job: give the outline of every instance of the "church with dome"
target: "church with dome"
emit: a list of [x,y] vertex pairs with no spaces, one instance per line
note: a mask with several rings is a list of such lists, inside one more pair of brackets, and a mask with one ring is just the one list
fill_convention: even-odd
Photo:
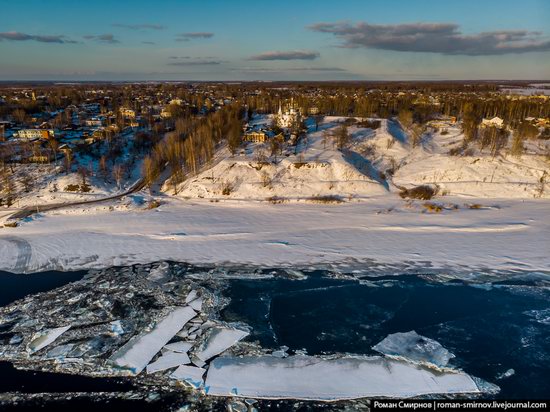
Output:
[[294,104],[293,98],[284,111],[280,103],[278,111],[276,118],[276,125],[281,128],[286,129],[290,128],[294,125],[301,123],[301,115],[299,110]]

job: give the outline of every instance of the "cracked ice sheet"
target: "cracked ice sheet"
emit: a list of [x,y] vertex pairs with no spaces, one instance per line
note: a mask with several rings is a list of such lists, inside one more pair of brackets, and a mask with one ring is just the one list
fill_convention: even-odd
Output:
[[278,399],[286,398],[325,401],[371,397],[408,397],[429,394],[462,393],[479,393],[480,391],[470,376],[462,372],[438,372],[409,363],[380,357],[347,357],[330,360],[307,356],[295,356],[282,359],[269,356],[239,358],[223,357],[215,359],[210,365],[205,384],[208,395],[225,396],[235,395],[244,397]]
[[201,351],[196,353],[196,356],[201,360],[205,362],[229,348],[249,334],[247,331],[231,328],[217,327],[212,329],[206,341],[201,347]]
[[165,354],[160,357],[154,362],[148,365],[146,369],[147,373],[149,374],[168,369],[182,365],[190,363],[190,359],[186,353],[177,353],[173,352]]
[[111,356],[110,360],[117,366],[131,370],[133,373],[138,374],[144,369],[151,360],[172,338],[177,332],[181,330],[186,323],[196,315],[195,311],[190,307],[186,306],[177,308],[171,312],[163,319],[156,324],[150,332],[133,338],[126,344]]
[[28,350],[31,354],[38,351],[52,343],[72,326],[68,326],[60,327],[46,330],[42,332],[38,335],[29,343]]

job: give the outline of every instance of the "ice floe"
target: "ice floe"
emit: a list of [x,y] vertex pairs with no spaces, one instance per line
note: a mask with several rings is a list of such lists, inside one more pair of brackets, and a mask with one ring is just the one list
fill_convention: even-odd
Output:
[[193,308],[195,311],[199,312],[202,310],[202,306],[203,302],[202,298],[198,298],[194,300],[190,302],[189,301],[189,306]]
[[196,299],[198,296],[198,295],[196,290],[191,290],[185,299],[185,303],[187,304],[192,301]]
[[206,379],[205,386],[207,394],[221,396],[237,396],[257,398],[286,398],[327,401],[371,397],[408,397],[432,394],[480,393],[479,389],[474,381],[468,374],[458,371],[443,372],[407,362],[388,358],[351,356],[333,359],[326,359],[309,356],[295,356],[284,358],[277,358],[270,356],[219,357],[211,362]]
[[215,327],[209,330],[209,334],[205,342],[200,346],[199,350],[196,354],[197,358],[205,362],[224,351],[248,335],[250,332],[234,328],[224,327]]
[[508,370],[504,372],[497,375],[495,379],[500,380],[508,378],[514,375],[515,374],[515,370],[513,369],[508,369]]
[[40,332],[34,336],[32,340],[29,344],[27,350],[31,353],[37,352],[52,343],[60,336],[68,330],[69,330],[71,326],[67,326],[59,327]]
[[168,351],[183,353],[187,353],[192,346],[193,345],[191,342],[179,341],[180,342],[171,343],[164,346],[164,348],[170,350]]
[[147,365],[150,361],[172,338],[177,332],[181,330],[186,323],[196,315],[196,312],[189,306],[177,308],[170,312],[166,317],[156,324],[150,332],[144,334],[131,339],[129,342],[112,355],[111,360],[117,366],[128,369],[138,375]]
[[165,370],[190,363],[190,359],[186,353],[181,353],[169,352],[164,354],[155,361],[146,366],[146,370],[148,374],[157,372]]
[[118,320],[116,321],[110,322],[111,328],[112,333],[118,335],[124,334],[125,333],[124,329],[120,320]]
[[198,367],[188,366],[182,365],[175,370],[170,376],[171,378],[189,383],[194,387],[198,388],[204,385],[203,377],[206,371],[205,369]]
[[447,366],[449,361],[456,356],[450,352],[438,342],[432,339],[420,335],[413,330],[408,332],[391,334],[373,347],[374,350],[386,355],[403,357],[409,360],[417,362],[424,362],[432,364],[438,367],[443,367]]

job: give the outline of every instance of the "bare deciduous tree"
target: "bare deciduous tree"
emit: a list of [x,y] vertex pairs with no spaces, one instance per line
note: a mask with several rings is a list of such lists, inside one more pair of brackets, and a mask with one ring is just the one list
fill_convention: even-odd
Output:
[[121,184],[124,177],[125,169],[122,164],[115,164],[113,167],[112,171],[113,177],[119,189],[121,188]]
[[79,166],[77,170],[78,175],[81,177],[82,185],[85,186],[87,185],[87,181],[86,180],[89,175],[89,169],[83,166]]

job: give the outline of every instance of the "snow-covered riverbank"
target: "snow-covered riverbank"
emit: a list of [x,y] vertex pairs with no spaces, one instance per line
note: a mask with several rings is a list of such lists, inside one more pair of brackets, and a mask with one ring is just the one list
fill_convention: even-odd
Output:
[[348,269],[355,264],[367,265],[401,273],[408,268],[440,269],[469,272],[486,269],[501,271],[519,270],[550,271],[550,222],[548,215],[550,204],[547,200],[483,200],[443,197],[438,201],[444,209],[439,213],[429,213],[422,202],[409,203],[393,196],[384,196],[367,201],[333,205],[298,203],[277,204],[233,201],[214,203],[206,201],[188,201],[165,197],[160,208],[149,210],[109,211],[108,207],[69,209],[35,215],[15,228],[3,227],[0,231],[0,270],[27,273],[53,269],[97,268],[163,260],[185,261],[197,264],[226,264],[264,266],[279,266],[342,265]]

